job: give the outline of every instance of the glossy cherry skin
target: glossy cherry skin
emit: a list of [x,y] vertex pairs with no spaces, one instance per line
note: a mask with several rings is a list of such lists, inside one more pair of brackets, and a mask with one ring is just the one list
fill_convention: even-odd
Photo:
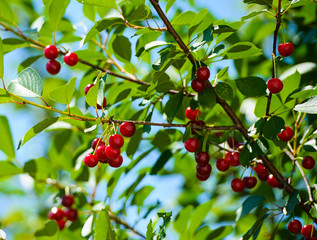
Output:
[[220,171],[224,172],[228,170],[230,166],[230,162],[226,159],[217,159],[216,164],[217,169]]
[[206,81],[208,80],[210,76],[210,72],[208,68],[204,66],[200,67],[199,67],[196,72],[196,74],[197,78],[201,80]]
[[279,183],[272,174],[270,174],[267,179],[268,183],[272,188],[276,188],[280,186]]
[[55,45],[49,45],[45,47],[44,52],[44,56],[48,59],[53,60],[57,58],[58,56],[58,50]]
[[302,226],[301,222],[298,220],[293,220],[289,222],[288,226],[288,230],[292,233],[297,234],[301,232]]
[[98,160],[97,156],[91,154],[87,154],[84,159],[84,163],[89,167],[94,167],[98,164]]
[[64,195],[62,198],[62,205],[66,207],[71,207],[74,203],[75,201],[73,195]]
[[200,175],[197,171],[196,173],[196,178],[201,181],[206,181],[210,176],[211,175],[206,175],[204,176]]
[[114,159],[118,157],[119,156],[121,152],[120,149],[113,149],[109,144],[107,147],[106,145],[105,152],[106,157],[110,160],[109,161]]
[[201,80],[197,78],[195,79],[191,82],[191,86],[194,91],[199,93],[204,91],[206,87],[206,82],[203,80]]
[[199,150],[200,144],[198,139],[194,138],[190,138],[188,139],[184,142],[184,146],[187,151],[190,152],[195,152]]
[[103,163],[107,163],[108,161],[108,159],[105,153],[106,146],[102,145],[103,146],[98,146],[95,152],[97,158],[99,162]]
[[278,46],[278,52],[279,52],[281,56],[286,57],[290,56],[294,52],[294,48],[293,44],[288,42],[289,43],[280,43]]
[[302,161],[302,166],[306,169],[312,169],[315,165],[315,161],[313,157],[309,156],[305,156]]
[[263,173],[267,173],[267,170],[263,164],[257,163],[255,167],[253,168],[255,172],[259,174]]
[[287,126],[284,131],[278,134],[279,139],[282,141],[288,142],[289,141],[293,138],[293,130],[289,127]]
[[109,139],[109,144],[112,148],[116,149],[120,149],[124,144],[124,140],[122,136],[118,134],[114,134],[110,136]]
[[195,128],[196,126],[200,127],[204,127],[205,126],[205,122],[201,120],[192,120],[194,121],[190,121],[191,126],[192,128],[191,127],[191,132],[192,134],[196,134],[196,131],[202,131],[200,130],[202,129],[198,129],[196,130]]
[[120,133],[125,137],[132,137],[134,134],[136,130],[135,124],[131,122],[125,122],[121,124],[119,128]]
[[236,178],[234,178],[231,183],[231,187],[233,191],[238,192],[242,192],[244,190],[245,186],[244,182],[240,179]]
[[93,84],[90,84],[86,85],[86,86],[84,90],[86,96],[87,94],[90,89],[91,88],[95,85]]
[[112,167],[117,168],[121,166],[123,162],[123,158],[120,154],[118,157],[114,159],[110,159],[109,161],[109,165]]
[[253,176],[249,177],[244,177],[243,180],[244,183],[246,188],[251,189],[255,187],[257,183],[257,178]]
[[105,145],[104,141],[100,140],[98,139],[100,138],[95,138],[92,143],[92,148],[94,151],[97,146],[98,143],[98,146],[105,146]]
[[203,166],[199,165],[196,166],[196,171],[199,175],[203,176],[210,175],[210,174],[212,170],[212,168],[210,164],[207,164]]
[[186,118],[188,118],[190,120],[195,120],[199,118],[201,114],[200,110],[197,107],[194,111],[189,107],[187,107],[186,111],[185,109],[185,114]]
[[197,164],[203,166],[209,163],[210,159],[210,157],[208,153],[206,152],[205,152],[199,151],[201,152],[197,152],[195,155],[195,159]]
[[239,156],[240,154],[236,152],[228,152],[226,155],[227,160],[229,161],[232,166],[238,166],[240,165]]
[[282,91],[283,87],[283,83],[280,79],[276,78],[274,78],[270,79],[267,83],[267,87],[269,91],[273,94],[276,94]]
[[315,227],[311,225],[304,225],[301,230],[302,235],[305,237],[310,237],[315,235],[316,231]]
[[70,52],[68,53],[64,56],[64,61],[67,65],[72,66],[76,65],[78,62],[78,57],[76,53]]
[[65,214],[66,218],[70,221],[74,221],[77,220],[78,216],[78,211],[76,209],[68,208],[65,212]]
[[59,230],[63,230],[65,228],[66,222],[64,219],[60,219],[62,220],[56,221],[58,225],[59,229]]
[[54,75],[58,74],[61,68],[61,64],[57,61],[53,60],[50,60],[46,65],[46,69],[48,73],[52,74],[50,75]]
[[58,221],[62,219],[65,215],[64,211],[62,209],[55,207],[53,207],[50,211],[48,215],[49,219],[55,220]]

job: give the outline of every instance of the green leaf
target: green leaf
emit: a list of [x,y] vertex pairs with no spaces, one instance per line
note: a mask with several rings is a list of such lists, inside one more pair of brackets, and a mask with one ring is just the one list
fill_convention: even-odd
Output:
[[315,202],[309,212],[313,218],[316,218],[317,216],[317,205]]
[[11,161],[0,161],[0,177],[7,176],[15,175],[23,173],[22,169],[13,164]]
[[295,111],[307,113],[312,114],[317,114],[317,96],[310,98],[309,100],[303,103],[299,104],[297,104],[294,108]]
[[251,236],[257,234],[255,233],[259,233],[260,230],[264,221],[269,215],[267,212],[269,211],[266,207],[261,213],[257,220],[246,234],[244,234],[242,240],[247,240],[251,238]]
[[166,6],[165,13],[167,13],[171,7],[172,7],[176,0],[167,0]]
[[247,214],[252,210],[257,207],[263,204],[265,200],[266,199],[262,196],[256,195],[252,195],[254,196],[250,196],[243,202],[241,207],[237,210],[236,217],[236,221],[237,221],[241,218]]
[[75,91],[76,81],[76,77],[70,79],[68,83],[51,91],[49,94],[49,97],[53,100],[59,103],[69,105]]
[[9,123],[6,117],[4,116],[0,116],[0,130],[1,134],[0,143],[0,150],[4,153],[10,158],[14,158],[15,156],[15,151],[12,136],[10,129]]
[[171,96],[167,103],[166,103],[164,112],[165,112],[167,116],[167,120],[170,124],[171,123],[179,110],[181,108],[183,100],[184,97],[183,92],[180,92],[176,94],[172,96]]
[[94,235],[94,239],[97,240],[115,240],[116,238],[116,234],[111,225],[109,216],[107,210],[102,210],[98,215],[96,221],[94,231],[95,231]]
[[105,84],[105,80],[102,78],[98,77],[96,82],[95,83],[95,84],[88,92],[86,96],[86,101],[88,105],[96,107],[97,103],[99,106],[103,106],[104,92]]
[[129,21],[140,21],[148,18],[148,17],[151,13],[151,11],[149,7],[148,7],[144,4],[140,4],[126,19]]
[[[228,69],[230,67],[226,67],[224,68],[217,73],[217,78],[218,80],[222,80],[223,81],[228,79],[229,78]],[[217,46],[220,47],[224,45],[222,45]]]
[[211,108],[215,106],[216,102],[216,96],[212,90],[208,87],[206,87],[206,89],[202,92],[198,93],[198,101],[200,105],[204,108]]
[[157,81],[157,84],[155,88],[157,92],[161,92],[163,93],[167,92],[172,89],[175,89],[175,85],[174,84],[170,79],[169,75],[164,72],[155,72],[153,76],[153,83],[156,83]]
[[158,233],[157,240],[162,240],[166,239],[166,228],[168,224],[172,218],[172,212],[166,212],[162,213],[158,213],[158,216],[161,218],[163,218],[163,222]]
[[41,57],[43,56],[41,55],[36,55],[38,56],[33,56],[28,58],[21,63],[20,64],[18,67],[18,73],[19,73],[23,70],[27,68],[35,62]]
[[236,84],[240,92],[247,97],[257,97],[265,95],[266,93],[267,86],[265,82],[262,78],[258,77],[247,77],[245,78],[241,78],[236,80]]
[[54,236],[57,232],[58,230],[58,226],[56,221],[55,220],[51,220],[51,221],[46,222],[44,228],[40,230],[36,231],[34,235],[37,237],[43,237],[45,236],[50,237]]
[[28,141],[41,132],[50,126],[55,123],[59,120],[58,116],[57,118],[47,118],[38,123],[30,129],[27,132],[19,142],[18,148],[16,149],[19,149]]
[[4,73],[4,64],[3,60],[4,56],[4,52],[2,39],[0,36],[0,79],[3,79]]
[[80,50],[75,52],[78,56],[81,59],[85,59],[86,61],[101,60],[105,60],[106,58],[106,56],[102,53],[97,51],[85,49],[86,50]]
[[269,11],[265,9],[266,10],[254,11],[253,11],[247,15],[243,17],[241,17],[241,21],[243,22],[249,19],[259,15],[263,13]]
[[215,90],[218,96],[223,99],[226,100],[230,100],[233,96],[233,90],[230,85],[227,84],[223,82],[218,82],[217,86],[216,84]]
[[14,38],[5,38],[7,39],[3,39],[3,49],[4,53],[7,53],[16,49],[30,46],[30,43],[26,42],[25,40]]
[[85,4],[97,6],[101,7],[114,8],[116,9],[117,8],[116,1],[114,0],[105,0],[107,1],[101,0],[78,0],[76,1],[82,4]]
[[3,103],[7,103],[11,101],[12,100],[11,97],[5,89],[0,88],[0,104]]
[[243,0],[244,3],[249,4],[255,3],[258,4],[263,5],[267,5],[272,6],[272,4],[273,0]]
[[0,15],[0,20],[11,24],[15,24],[16,22],[16,17],[13,10],[12,9],[9,3],[10,3],[10,1],[4,0],[0,0],[0,10],[1,8]]
[[299,196],[300,198],[298,190],[294,190],[290,196],[285,208],[286,210],[286,214],[289,215],[292,213],[296,205],[299,204],[300,200],[299,202]]
[[153,228],[152,220],[151,219],[147,226],[146,239],[147,240],[153,240],[155,236],[155,232]]
[[275,116],[272,116],[265,124],[263,130],[263,135],[267,138],[272,140],[276,139],[277,136],[285,126],[285,122],[284,122],[283,118]]
[[43,86],[42,80],[38,73],[32,68],[27,68],[21,72],[16,80],[11,81],[8,87],[8,91],[11,92],[16,95],[24,97],[38,97],[42,96]]
[[213,28],[207,28],[207,29],[203,31],[204,32],[198,34],[196,41],[191,47],[191,51],[196,51],[200,49],[202,47],[207,43],[211,42],[213,39]]
[[138,207],[142,207],[145,200],[151,193],[155,188],[152,186],[145,186],[138,190],[136,191],[133,198],[131,202],[131,205],[137,205]]
[[206,18],[208,14],[208,9],[201,9],[192,19],[191,17],[191,21],[188,32],[188,36],[191,37],[192,35],[193,34],[200,29],[200,25],[203,23]]
[[196,15],[196,13],[192,11],[189,11],[182,13],[178,15],[177,16],[172,22],[173,27],[174,26],[189,25],[190,25],[191,22]]
[[164,166],[167,162],[172,156],[173,154],[170,149],[166,150],[160,155],[160,156],[154,165],[151,170],[150,175],[156,175]]
[[297,70],[296,69],[295,73],[289,76],[283,80],[283,88],[281,92],[280,93],[281,99],[282,97],[282,102],[285,102],[288,96],[295,90],[299,87],[301,79],[301,76]]
[[262,55],[262,50],[256,47],[253,43],[249,42],[240,42],[233,45],[220,54],[220,56],[223,56],[223,59],[239,59],[244,58],[257,56]]
[[173,224],[174,229],[179,233],[181,234],[185,232],[187,230],[188,226],[188,222],[189,220],[194,207],[191,205],[187,205],[187,206],[180,210],[180,211],[175,220]]
[[253,159],[257,156],[257,155],[253,149],[252,148],[250,144],[250,143],[247,142],[244,147],[239,156],[239,160],[242,166],[248,167]]
[[213,204],[212,200],[209,201],[199,205],[198,206],[194,211],[190,219],[190,222],[188,230],[190,236],[193,236],[196,231],[199,227],[203,221],[204,219],[210,211]]
[[256,153],[260,155],[264,154],[267,154],[269,149],[269,145],[267,140],[263,137],[261,136],[259,137],[258,137],[252,145],[252,148],[256,150],[253,151],[258,152]]
[[256,127],[256,133],[254,134],[257,134],[261,132],[261,130],[262,132],[265,124],[265,122],[264,118],[260,118],[254,125],[255,129]]
[[233,227],[231,226],[223,226],[221,227],[220,227],[216,229],[211,231],[211,233],[207,236],[206,240],[208,239],[219,240],[223,240],[226,236],[230,235],[233,231]]
[[58,28],[60,22],[62,18],[65,13],[66,9],[70,2],[70,0],[50,0],[49,4],[45,5],[48,9],[48,16],[49,22],[54,32],[56,32]]
[[132,159],[133,156],[138,149],[140,143],[142,138],[142,134],[143,132],[142,128],[138,128],[135,133],[130,140],[128,145],[126,151],[127,156]]
[[117,35],[112,43],[112,47],[114,51],[116,56],[118,56],[119,60],[124,60],[129,62],[131,58],[131,44],[129,40],[124,36]]
[[[167,47],[160,51],[160,57],[156,60],[154,62],[152,65],[152,66],[154,70],[163,72],[171,65],[178,60],[180,56],[177,55],[176,48],[175,46],[169,46],[171,47]],[[183,55],[182,53],[181,55]]]

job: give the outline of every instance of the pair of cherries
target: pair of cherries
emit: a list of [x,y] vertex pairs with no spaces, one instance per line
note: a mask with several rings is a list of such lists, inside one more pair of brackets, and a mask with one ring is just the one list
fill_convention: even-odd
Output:
[[194,91],[199,93],[204,91],[206,87],[206,80],[207,82],[210,76],[210,72],[208,68],[204,66],[203,67],[199,67],[196,72],[196,78],[191,82],[191,86]]
[[316,230],[314,226],[312,225],[306,225],[302,226],[301,222],[298,220],[294,219],[290,221],[288,225],[288,230],[292,233],[297,234],[301,233],[305,238],[306,239],[313,240],[317,240],[317,237],[314,237],[315,233],[316,235]]

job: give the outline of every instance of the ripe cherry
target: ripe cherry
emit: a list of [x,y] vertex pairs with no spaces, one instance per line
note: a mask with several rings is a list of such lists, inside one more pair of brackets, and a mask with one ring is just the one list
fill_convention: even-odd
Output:
[[62,205],[66,207],[71,207],[74,203],[74,199],[73,195],[64,195],[62,198]]
[[187,107],[186,111],[185,109],[185,114],[186,118],[188,118],[190,120],[196,120],[196,118],[198,119],[200,117],[201,113],[199,109],[197,107],[194,111],[189,107]]
[[86,86],[84,90],[86,96],[87,94],[90,89],[91,88],[95,85],[93,84],[90,84],[86,85]]
[[302,161],[302,166],[306,169],[312,169],[315,165],[315,161],[313,157],[309,156],[305,156]]
[[78,57],[76,53],[70,52],[68,52],[64,57],[64,61],[67,65],[72,66],[76,65],[78,61]]
[[305,237],[310,237],[314,235],[315,235],[316,231],[315,227],[311,225],[304,225],[301,230],[302,235]]
[[92,143],[92,148],[94,151],[97,146],[98,143],[98,146],[105,146],[105,145],[104,141],[100,140],[98,139],[100,138],[95,138]]
[[48,215],[48,216],[50,219],[58,221],[62,219],[65,215],[64,211],[62,209],[55,207],[53,207],[50,211]]
[[98,159],[95,155],[89,154],[87,154],[84,159],[84,163],[89,167],[95,167],[98,163]]
[[190,152],[195,152],[199,150],[200,144],[198,139],[194,138],[190,138],[188,139],[184,142],[184,146],[187,151]]
[[302,226],[301,222],[298,220],[293,220],[289,222],[288,226],[288,230],[292,233],[297,234],[301,232]]
[[197,165],[196,167],[196,171],[199,175],[204,176],[208,175],[209,176],[212,170],[212,168],[210,164],[208,162],[208,164],[201,166],[202,165]]
[[102,145],[103,146],[98,146],[96,149],[95,153],[97,158],[99,162],[103,163],[107,163],[108,161],[108,159],[105,153],[106,146]]
[[206,181],[210,176],[211,175],[206,175],[204,176],[200,175],[197,171],[196,173],[196,178],[201,181]]
[[109,139],[109,144],[112,148],[116,149],[120,149],[123,145],[124,144],[124,140],[122,136],[118,134],[114,134],[110,136]]
[[231,187],[233,191],[238,192],[242,192],[244,190],[245,186],[244,182],[240,179],[236,178],[234,178],[231,183]]
[[289,43],[280,43],[278,46],[278,52],[279,52],[281,56],[286,57],[290,56],[290,54],[291,56],[294,50],[294,48],[293,44],[288,42]]
[[107,147],[106,145],[105,152],[106,157],[110,160],[109,161],[114,159],[118,157],[119,156],[121,151],[119,150],[121,149],[113,149],[109,144]]
[[59,230],[63,230],[65,227],[66,221],[63,219],[59,220],[57,222],[59,229]]
[[268,183],[272,188],[276,188],[280,186],[279,182],[278,182],[272,174],[270,174],[267,179]]
[[204,66],[200,67],[199,67],[196,72],[196,74],[197,78],[201,80],[206,81],[208,80],[210,76],[210,72],[208,68]]
[[227,142],[230,148],[235,149],[237,149],[240,145],[241,144],[237,141],[239,140],[237,140],[233,137],[229,137],[227,140]]
[[206,87],[206,84],[204,80],[201,80],[197,78],[193,80],[191,84],[191,86],[194,91],[199,93],[204,91]]
[[246,188],[251,189],[255,187],[257,183],[257,178],[253,176],[249,177],[244,177],[243,180],[244,183]]
[[269,175],[268,170],[267,172],[261,173],[257,173],[258,178],[262,181],[267,181],[267,179]]
[[56,75],[58,72],[59,74],[59,72],[61,68],[61,66],[59,62],[54,60],[50,60],[46,65],[46,68],[47,72],[51,74],[52,75]]
[[77,220],[78,216],[78,211],[76,209],[68,208],[65,212],[65,214],[66,218],[70,221],[74,221]]
[[228,170],[230,166],[230,162],[226,159],[217,159],[216,164],[217,169],[220,171],[224,172]]
[[229,161],[232,166],[238,166],[240,165],[239,156],[240,154],[236,152],[228,152],[226,155],[227,160]]
[[289,127],[287,126],[284,131],[278,134],[279,139],[282,141],[288,142],[289,141],[293,138],[293,130]]
[[208,153],[206,152],[205,152],[199,151],[201,152],[197,152],[195,155],[195,159],[197,164],[203,166],[209,163],[210,159],[210,157]]
[[131,122],[125,122],[121,124],[119,128],[120,133],[125,137],[132,137],[134,134],[136,130],[135,124]]
[[254,168],[255,172],[259,174],[266,173],[268,172],[264,165],[259,163],[257,163],[257,164]]
[[123,162],[123,158],[120,154],[118,157],[114,159],[110,159],[109,161],[109,165],[112,167],[117,168],[121,166]]
[[49,45],[45,47],[44,52],[44,56],[48,59],[53,60],[57,58],[58,56],[58,50],[55,45]]
[[196,131],[201,131],[201,129],[199,129],[195,130],[195,128],[196,126],[203,127],[205,126],[205,122],[201,120],[192,120],[194,121],[190,121],[190,123],[192,127],[191,132],[192,134],[196,134]]
[[283,87],[283,83],[280,79],[276,78],[274,78],[270,79],[267,83],[267,87],[272,94],[276,94],[282,91]]

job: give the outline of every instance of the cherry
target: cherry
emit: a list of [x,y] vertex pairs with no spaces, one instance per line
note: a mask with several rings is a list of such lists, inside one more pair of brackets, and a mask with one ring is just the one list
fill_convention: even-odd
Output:
[[50,211],[48,215],[48,216],[50,219],[58,221],[62,219],[65,215],[64,211],[62,209],[55,207],[53,207]]
[[105,152],[106,157],[110,160],[108,161],[113,160],[119,156],[121,151],[119,150],[121,149],[113,149],[109,144],[107,147],[106,145]]
[[107,163],[108,161],[108,159],[105,153],[105,150],[106,146],[102,145],[103,146],[98,146],[95,152],[97,158],[99,162],[103,163]]
[[210,72],[208,68],[204,66],[200,67],[199,67],[196,72],[196,74],[197,78],[204,81],[208,80],[210,76]]
[[279,183],[272,174],[270,174],[267,179],[269,185],[273,188],[279,187],[280,185]]
[[[195,126],[196,128],[196,126],[203,127],[205,126],[205,122],[200,120],[192,120],[194,121],[190,121],[192,127],[191,132],[192,134],[196,134]],[[197,129],[197,131],[200,131],[200,129]]]
[[194,111],[189,107],[187,107],[186,111],[185,109],[185,114],[186,118],[188,118],[190,120],[196,120],[196,118],[199,118],[201,114],[200,110],[197,107]]
[[310,238],[305,238],[305,240],[317,240],[317,237],[308,237]]
[[244,183],[246,188],[251,189],[255,187],[257,183],[257,181],[256,177],[252,176],[248,177],[244,177],[243,180]]
[[70,221],[75,221],[78,217],[78,211],[76,209],[68,208],[65,212],[65,214],[66,218]]
[[233,137],[229,137],[227,140],[227,142],[230,148],[235,149],[237,149],[240,145],[241,144],[237,141],[239,140],[237,140]]
[[211,175],[206,175],[204,176],[200,175],[197,171],[196,173],[196,178],[201,181],[206,181],[210,176]]
[[257,164],[254,168],[255,172],[258,174],[267,173],[268,172],[264,165],[260,164],[261,163],[257,163]]
[[46,65],[46,68],[47,72],[51,74],[52,75],[56,75],[58,72],[59,74],[59,72],[61,68],[61,66],[59,62],[54,60],[50,60]]
[[304,225],[301,230],[302,235],[305,237],[310,237],[314,235],[315,235],[316,231],[315,227],[311,225]]
[[191,138],[187,139],[184,143],[185,149],[189,152],[195,152],[199,150],[200,145],[199,140],[193,137],[194,138]]
[[92,143],[92,148],[94,151],[97,146],[98,143],[98,146],[105,146],[105,143],[101,140],[98,139],[100,138],[95,138]]
[[312,169],[315,165],[315,161],[313,157],[309,156],[305,156],[302,161],[302,166],[306,169]]
[[288,230],[292,233],[297,234],[301,232],[302,226],[301,222],[298,220],[293,220],[289,222],[288,226]]
[[268,170],[267,172],[261,173],[257,173],[258,178],[262,181],[266,181],[269,175]]
[[109,139],[109,145],[114,149],[119,149],[123,146],[124,142],[124,140],[122,136],[118,134],[114,134],[110,136]]
[[45,47],[44,52],[44,56],[48,59],[53,60],[57,58],[58,56],[58,50],[55,45],[49,45]]
[[279,139],[282,141],[288,142],[289,141],[293,138],[293,130],[289,127],[287,126],[285,129],[285,130],[278,134]]
[[74,199],[73,195],[64,195],[62,198],[62,205],[66,207],[71,207],[74,203]]
[[67,65],[72,66],[76,65],[78,61],[78,57],[76,53],[70,52],[68,52],[64,57],[64,61]]
[[236,178],[234,178],[231,183],[231,187],[233,191],[238,192],[242,192],[244,190],[245,186],[244,182],[240,179]]
[[240,154],[236,152],[229,152],[225,155],[227,156],[225,156],[232,166],[238,166],[240,165],[239,156]]
[[135,124],[131,122],[125,122],[121,124],[119,128],[121,134],[125,137],[132,137],[134,134],[136,130]]
[[120,155],[114,159],[110,159],[109,161],[109,165],[112,167],[117,168],[121,166],[123,162],[123,157]]
[[224,172],[228,170],[230,166],[230,162],[226,159],[217,159],[216,164],[217,169],[220,171]]
[[194,91],[199,93],[205,90],[206,86],[206,85],[205,81],[197,78],[193,80],[191,84],[191,86]]
[[90,89],[91,88],[95,85],[93,84],[90,84],[86,85],[86,86],[84,90],[86,96],[87,94]]
[[209,163],[210,159],[210,157],[208,153],[206,152],[205,152],[199,151],[201,152],[197,152],[195,155],[195,159],[197,164],[203,166]]
[[208,164],[201,166],[202,165],[197,165],[196,167],[196,171],[200,176],[204,176],[208,175],[209,176],[212,170],[212,168],[210,164],[208,162]]
[[274,78],[270,79],[267,83],[267,87],[272,94],[276,94],[280,92],[283,88],[283,83],[280,79],[276,78]]
[[293,44],[288,42],[289,43],[280,43],[278,46],[278,52],[279,52],[281,56],[286,57],[290,56],[290,54],[291,56],[294,50],[294,48]]
[[57,222],[59,229],[59,230],[63,230],[65,227],[66,221],[63,219],[59,220]]
[[89,154],[87,154],[84,159],[84,163],[89,167],[95,167],[98,163],[98,159],[95,155]]

